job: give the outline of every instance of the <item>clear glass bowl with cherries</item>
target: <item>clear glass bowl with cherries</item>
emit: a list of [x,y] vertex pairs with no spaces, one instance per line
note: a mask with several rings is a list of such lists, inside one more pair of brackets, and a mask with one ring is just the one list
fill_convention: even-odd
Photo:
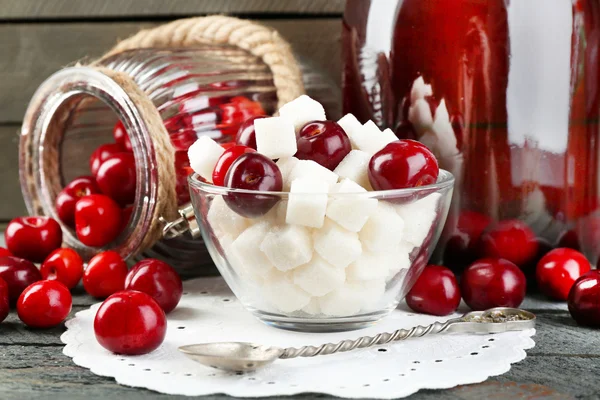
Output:
[[406,295],[426,264],[441,233],[449,208],[454,182],[452,174],[439,168],[434,155],[422,144],[409,140],[398,140],[391,131],[380,131],[371,121],[361,125],[350,113],[336,122],[327,120],[321,104],[306,96],[302,96],[280,108],[278,117],[253,118],[240,130],[235,145],[224,148],[208,137],[201,137],[189,150],[190,165],[196,173],[189,177],[191,198],[204,241],[215,264],[234,293],[244,306],[264,323],[283,328],[304,331],[330,331],[356,329],[377,321],[389,314]]

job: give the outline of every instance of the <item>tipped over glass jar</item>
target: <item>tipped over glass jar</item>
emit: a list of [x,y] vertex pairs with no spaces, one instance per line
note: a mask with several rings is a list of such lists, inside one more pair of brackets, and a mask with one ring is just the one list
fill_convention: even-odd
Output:
[[[104,58],[92,67],[70,67],[55,73],[41,85],[31,100],[23,125],[20,146],[20,164],[22,191],[28,210],[32,214],[49,215],[61,222],[65,244],[87,258],[104,249],[117,250],[124,258],[137,255],[162,259],[169,262],[184,275],[212,274],[216,272],[205,247],[198,245],[198,232],[189,201],[187,148],[200,136],[207,135],[221,143],[232,142],[242,122],[251,116],[272,114],[276,109],[279,100],[271,69],[262,59],[240,48],[226,45],[207,44],[184,48],[149,48],[128,50]],[[113,198],[123,210],[123,226],[121,232],[109,243],[98,246],[86,245],[73,227],[73,222],[61,217],[56,199],[62,189],[77,177],[91,175],[96,179],[100,192]],[[163,144],[156,140],[156,125],[145,119],[142,112],[144,107],[155,108],[170,139]],[[120,73],[129,76],[152,103],[140,105],[136,90],[125,90]],[[308,91],[323,93],[324,81],[309,71],[304,77]],[[167,197],[167,202],[175,202],[180,212],[167,215],[162,208]],[[166,160],[175,166],[163,175]],[[103,162],[111,159],[112,169]],[[303,93],[301,84],[295,95]]]
[[[598,54],[600,42],[600,6],[596,0],[463,0],[448,2],[431,0],[375,1],[348,0],[343,22],[343,49],[344,63],[343,86],[344,112],[351,112],[363,122],[372,118],[382,128],[392,128],[400,138],[416,138],[432,149],[440,161],[440,166],[456,176],[456,188],[443,239],[439,241],[434,260],[460,269],[479,257],[486,244],[512,249],[523,268],[535,263],[539,256],[553,247],[571,247],[582,251],[595,266],[600,254],[600,167],[599,144],[600,84]],[[450,117],[450,127],[437,124],[444,117]],[[483,241],[482,232],[492,232]]]

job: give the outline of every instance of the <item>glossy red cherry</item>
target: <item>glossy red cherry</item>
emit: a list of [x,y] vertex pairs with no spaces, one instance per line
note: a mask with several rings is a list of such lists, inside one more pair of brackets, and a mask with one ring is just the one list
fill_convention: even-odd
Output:
[[77,178],[76,178],[67,185],[63,189],[58,195],[55,201],[55,205],[58,216],[63,223],[70,227],[74,227],[75,221],[74,223],[75,203],[81,198],[93,194],[99,194],[100,190],[93,176],[82,176]]
[[561,248],[569,248],[574,250],[581,251],[581,247],[579,239],[577,233],[573,230],[567,230],[561,234],[558,240],[556,247]]
[[167,320],[164,312],[152,297],[144,293],[136,291],[123,291],[112,295],[103,302],[96,314],[94,321],[94,332],[99,344],[108,350],[118,354],[137,355],[149,353],[159,347],[164,340],[166,334]]
[[409,140],[399,140],[390,143],[372,157],[369,163],[368,175],[370,183],[375,190],[386,190],[407,188],[428,185],[436,182],[439,173],[439,169],[437,161],[435,157],[427,147],[417,141]]
[[9,291],[8,284],[4,280],[0,278],[0,322],[4,321],[8,315],[10,310]]
[[218,160],[213,171],[212,177],[214,185],[221,186],[225,186],[225,178],[228,171],[231,166],[236,159],[243,154],[249,153],[256,152],[256,150],[252,148],[241,145],[236,145],[224,151],[220,158]]
[[91,173],[95,176],[102,163],[109,158],[113,156],[127,151],[121,144],[115,143],[110,143],[99,146],[93,153],[90,158],[89,163]]
[[122,212],[119,206],[110,197],[103,195],[91,195],[81,199],[76,203],[75,216],[76,233],[79,240],[85,245],[95,247],[101,247],[106,245],[113,241],[121,231],[122,217]]
[[105,298],[115,293],[123,290],[125,285],[125,281],[128,271],[127,265],[121,256],[117,252],[111,251],[106,251],[98,254],[89,261],[88,265],[83,274],[83,286],[87,293],[96,298]]
[[571,315],[579,325],[594,327],[600,327],[600,270],[592,270],[578,278],[570,290],[568,298],[568,308]]
[[491,218],[485,215],[474,211],[464,210],[459,214],[455,229],[446,245],[444,253],[444,264],[457,270],[461,270],[476,260],[479,255],[478,245],[481,235],[490,224],[492,222]]
[[33,217],[19,217],[12,220],[8,225],[5,232],[5,238],[8,249],[14,256],[26,259],[33,262],[41,262],[53,251],[61,246],[62,242],[62,231],[60,225],[53,218],[32,216]]
[[102,163],[95,176],[99,187],[102,193],[110,197],[118,203],[123,206],[133,203],[135,199],[136,183],[136,167],[134,155],[131,153],[122,153],[113,156],[107,159]]
[[254,125],[254,121],[257,119],[265,118],[265,115],[259,115],[248,118],[244,121],[240,126],[236,135],[235,142],[239,145],[241,145],[252,148],[256,150],[257,149],[255,132]]
[[481,252],[482,257],[503,258],[519,266],[523,266],[535,258],[538,250],[538,245],[535,233],[523,222],[519,220],[505,220],[489,226],[481,236]]
[[120,120],[115,125],[113,129],[113,137],[116,143],[122,146],[125,150],[130,152],[133,150],[131,142],[124,125]]
[[423,271],[412,288],[406,296],[407,305],[412,309],[417,312],[440,316],[444,316],[456,311],[460,303],[461,297],[460,292],[456,278],[453,272],[449,269],[445,267],[437,265],[428,265]]
[[11,303],[15,303],[24,289],[28,286],[35,282],[42,280],[42,275],[35,265],[29,261],[15,257],[7,256],[5,257],[0,257],[0,279],[3,279],[7,283],[9,291],[9,299]]
[[485,258],[477,261],[468,267],[464,272],[462,276],[460,287],[463,298],[468,306],[475,310],[483,310],[495,307],[518,307],[522,302],[525,296],[526,290],[526,281],[525,276],[521,270],[513,263],[504,259],[492,258]]
[[166,314],[175,309],[180,300],[183,292],[181,279],[175,270],[168,264],[156,259],[146,259],[137,263],[128,273],[125,282],[125,290],[136,290],[150,295],[161,307]]
[[554,299],[563,301],[567,300],[570,290],[576,280],[591,269],[590,264],[584,255],[578,251],[566,248],[559,248],[553,250],[548,253],[538,262],[536,270],[536,279],[540,290],[546,295]]
[[56,280],[62,283],[69,289],[74,288],[79,282],[83,274],[83,260],[76,251],[68,248],[62,248],[56,250],[50,254],[42,264],[40,269],[43,279],[48,280]]
[[30,327],[35,328],[50,328],[58,325],[65,320],[71,310],[72,304],[72,298],[68,288],[58,281],[44,280],[32,284],[25,289],[20,296],[17,303],[17,312],[20,320]]
[[298,133],[297,146],[297,152],[294,157],[306,160],[312,160],[333,171],[337,166],[352,149],[350,141],[343,129],[335,121],[313,121],[303,126]]
[[[281,191],[283,186],[282,176],[278,167],[273,161],[261,154],[257,153],[245,153],[237,158],[231,166],[226,175],[225,182],[226,186],[232,188],[256,191]],[[279,198],[275,195],[243,193],[231,193],[223,197],[231,209],[243,216],[250,218],[254,218],[265,214],[278,202]]]
[[13,256],[13,254],[7,249],[3,247],[0,247],[0,257],[11,256]]

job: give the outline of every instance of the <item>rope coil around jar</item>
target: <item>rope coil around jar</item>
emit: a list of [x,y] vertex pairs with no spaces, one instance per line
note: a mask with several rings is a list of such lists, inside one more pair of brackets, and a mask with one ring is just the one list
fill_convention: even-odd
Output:
[[179,47],[192,47],[199,44],[226,44],[238,47],[262,59],[272,72],[278,100],[278,107],[305,93],[301,73],[288,43],[274,30],[254,22],[225,16],[207,16],[178,20],[150,29],[143,30],[119,43],[101,58],[89,65],[114,79],[132,98],[137,105],[148,127],[153,141],[159,168],[159,183],[157,203],[152,220],[152,225],[145,238],[141,247],[142,251],[150,247],[163,237],[165,222],[172,221],[179,216],[174,182],[176,178],[174,162],[174,150],[161,118],[153,103],[129,76],[99,66],[105,59],[123,51],[142,48]]

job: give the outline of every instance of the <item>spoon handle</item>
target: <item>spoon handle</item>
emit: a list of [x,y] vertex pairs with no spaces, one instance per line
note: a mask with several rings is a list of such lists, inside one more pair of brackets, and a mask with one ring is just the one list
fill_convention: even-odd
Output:
[[416,326],[410,329],[401,329],[397,330],[392,333],[381,333],[374,336],[364,336],[354,340],[344,340],[334,344],[329,343],[318,346],[305,346],[298,348],[291,347],[285,348],[279,358],[283,359],[287,359],[299,357],[312,357],[320,355],[328,355],[341,352],[345,352],[360,348],[366,348],[389,343],[393,341],[398,341],[408,339],[414,337],[420,337],[431,334],[435,334],[444,332],[453,324],[457,322],[461,322],[463,318],[455,318],[447,321],[443,323],[437,322],[427,326]]

